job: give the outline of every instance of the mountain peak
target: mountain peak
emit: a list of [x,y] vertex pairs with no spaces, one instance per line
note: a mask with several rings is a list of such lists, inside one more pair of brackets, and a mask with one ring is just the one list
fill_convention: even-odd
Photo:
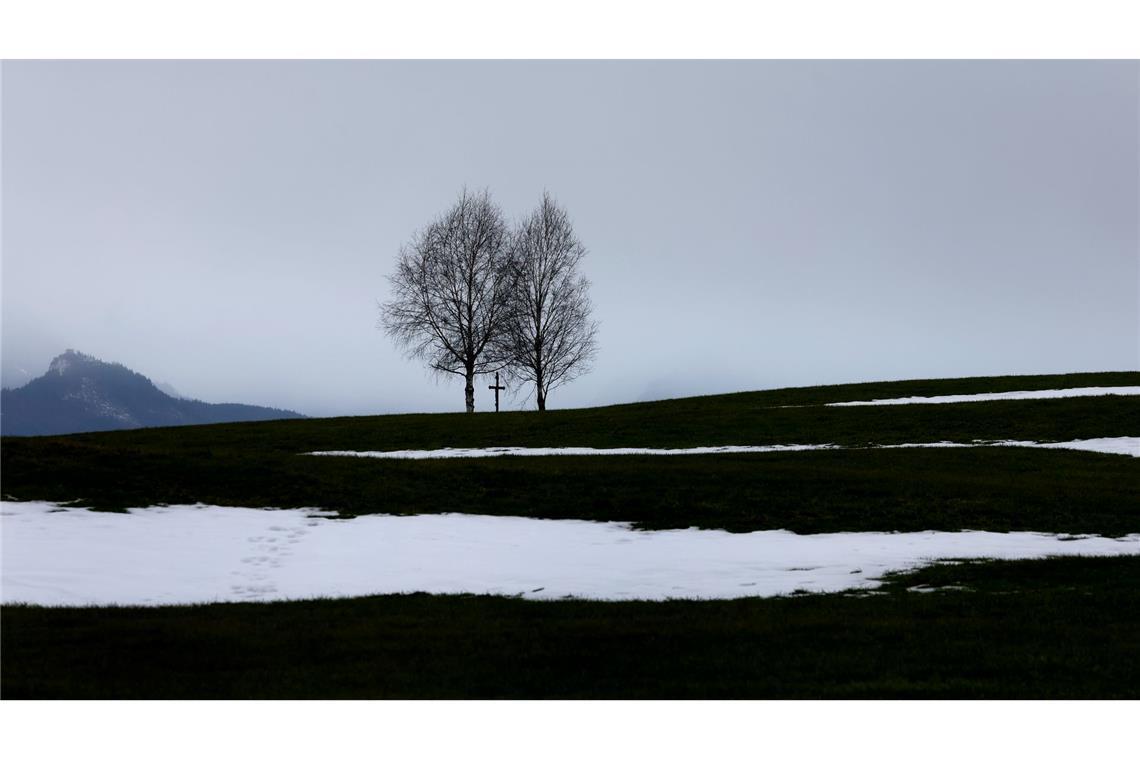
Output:
[[44,375],[17,389],[3,389],[3,435],[39,435],[146,427],[294,418],[302,416],[290,411],[240,404],[213,404],[172,396],[155,386],[149,378],[120,364],[107,362],[69,348],[53,359]]
[[73,349],[68,349],[63,353],[57,356],[52,360],[49,366],[48,373],[62,375],[74,370],[83,365],[87,365],[100,362],[94,357],[84,354]]

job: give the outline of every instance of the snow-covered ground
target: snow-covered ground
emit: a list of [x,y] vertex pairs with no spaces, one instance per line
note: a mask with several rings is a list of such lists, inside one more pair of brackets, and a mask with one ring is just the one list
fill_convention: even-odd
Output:
[[949,395],[925,397],[920,396],[860,401],[836,402],[825,404],[829,406],[854,406],[916,404],[941,404],[1001,400],[1049,399],[1111,395],[1140,395],[1140,386],[1122,386],[1118,387],[1093,387],[1047,390],[998,392],[958,395]]
[[[607,455],[694,455],[785,452],[842,449],[834,444],[815,445],[734,445],[668,449],[652,448],[532,447],[447,448],[430,450],[363,451],[313,451],[307,455],[395,459],[433,459],[478,458],[509,456],[529,457],[561,455],[566,456]],[[1140,457],[1140,437],[1115,437],[1044,443],[1029,441],[976,441],[972,443],[941,442],[896,444],[874,448],[970,447],[991,446],[1005,446],[1072,449],[1102,453],[1130,455]]]
[[981,445],[1068,449],[1140,457],[1140,438],[1130,437],[1116,437],[1112,438],[1084,439],[1062,442],[1043,443],[1027,441],[1012,441],[978,442],[970,444],[949,442],[917,443],[886,445],[878,448],[949,448],[976,447]]
[[577,447],[525,447],[449,448],[429,450],[365,451],[321,451],[307,452],[313,456],[342,456],[372,458],[421,459],[482,458],[508,456],[533,457],[558,455],[569,456],[610,455],[694,455],[806,451],[838,448],[832,444],[822,445],[763,445],[759,446],[739,445],[711,446],[672,449],[629,447],[607,448]]
[[132,510],[127,514],[98,513],[41,502],[0,503],[2,546],[0,596],[4,601],[59,605],[128,604],[150,605],[222,601],[258,601],[419,591],[438,593],[490,593],[548,600],[569,596],[597,599],[727,598],[874,588],[883,573],[912,567],[939,558],[981,557],[1018,558],[1079,554],[1140,555],[1140,533],[1119,539],[1023,533],[960,532],[795,534],[783,530],[736,534],[715,530],[632,531],[626,524],[453,514],[409,516],[370,515],[348,520],[326,520],[307,510],[267,510],[187,505]]

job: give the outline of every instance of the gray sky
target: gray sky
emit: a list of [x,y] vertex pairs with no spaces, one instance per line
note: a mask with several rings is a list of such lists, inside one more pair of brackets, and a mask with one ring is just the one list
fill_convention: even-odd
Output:
[[[462,382],[438,382],[398,352],[375,324],[400,243],[452,202],[462,187],[488,187],[511,219],[532,210],[547,188],[566,206],[589,253],[584,263],[601,329],[595,371],[551,395],[550,408],[794,385],[937,376],[1140,369],[1140,64],[1120,62],[6,62],[2,71],[2,363],[4,386],[21,385],[67,347],[119,362],[202,400],[268,404],[315,415],[463,409]],[[476,408],[494,404],[481,382]]]

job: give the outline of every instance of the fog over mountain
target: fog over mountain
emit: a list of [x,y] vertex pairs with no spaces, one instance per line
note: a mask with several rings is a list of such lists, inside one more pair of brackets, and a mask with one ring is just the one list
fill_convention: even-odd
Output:
[[209,404],[196,400],[172,397],[158,388],[146,377],[119,364],[105,362],[73,350],[69,350],[53,359],[46,373],[19,388],[0,390],[0,433],[7,435],[45,435],[148,427],[295,418],[302,416],[290,411],[240,404]]
[[[14,61],[2,65],[3,229],[2,379],[5,387],[26,383],[69,345],[118,360],[197,399],[270,404],[314,415],[463,410],[463,383],[439,381],[400,352],[375,324],[400,247],[468,188],[488,188],[511,221],[531,212],[547,189],[566,208],[588,253],[582,263],[600,327],[594,371],[550,395],[551,409],[750,389],[882,379],[1140,369],[1140,64],[1122,61]],[[494,407],[482,377],[476,383],[476,410]]]

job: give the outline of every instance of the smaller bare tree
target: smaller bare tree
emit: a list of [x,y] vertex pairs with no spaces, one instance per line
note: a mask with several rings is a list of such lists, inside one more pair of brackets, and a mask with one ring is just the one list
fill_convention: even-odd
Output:
[[597,323],[591,319],[592,306],[588,296],[589,281],[578,272],[578,266],[587,251],[576,236],[567,213],[545,192],[541,205],[521,223],[512,236],[510,257],[513,287],[510,312],[502,336],[502,354],[510,357],[509,373],[517,381],[533,383],[538,410],[545,410],[549,391],[588,372],[596,351]]
[[512,268],[508,260],[508,230],[499,208],[492,202],[488,191],[471,195],[465,190],[452,208],[419,232],[401,249],[395,274],[389,278],[394,298],[381,306],[381,322],[387,333],[413,357],[426,360],[433,371],[464,376],[466,412],[474,412],[474,376],[502,368],[507,358],[501,353],[502,345],[496,338],[501,335],[510,304]]

